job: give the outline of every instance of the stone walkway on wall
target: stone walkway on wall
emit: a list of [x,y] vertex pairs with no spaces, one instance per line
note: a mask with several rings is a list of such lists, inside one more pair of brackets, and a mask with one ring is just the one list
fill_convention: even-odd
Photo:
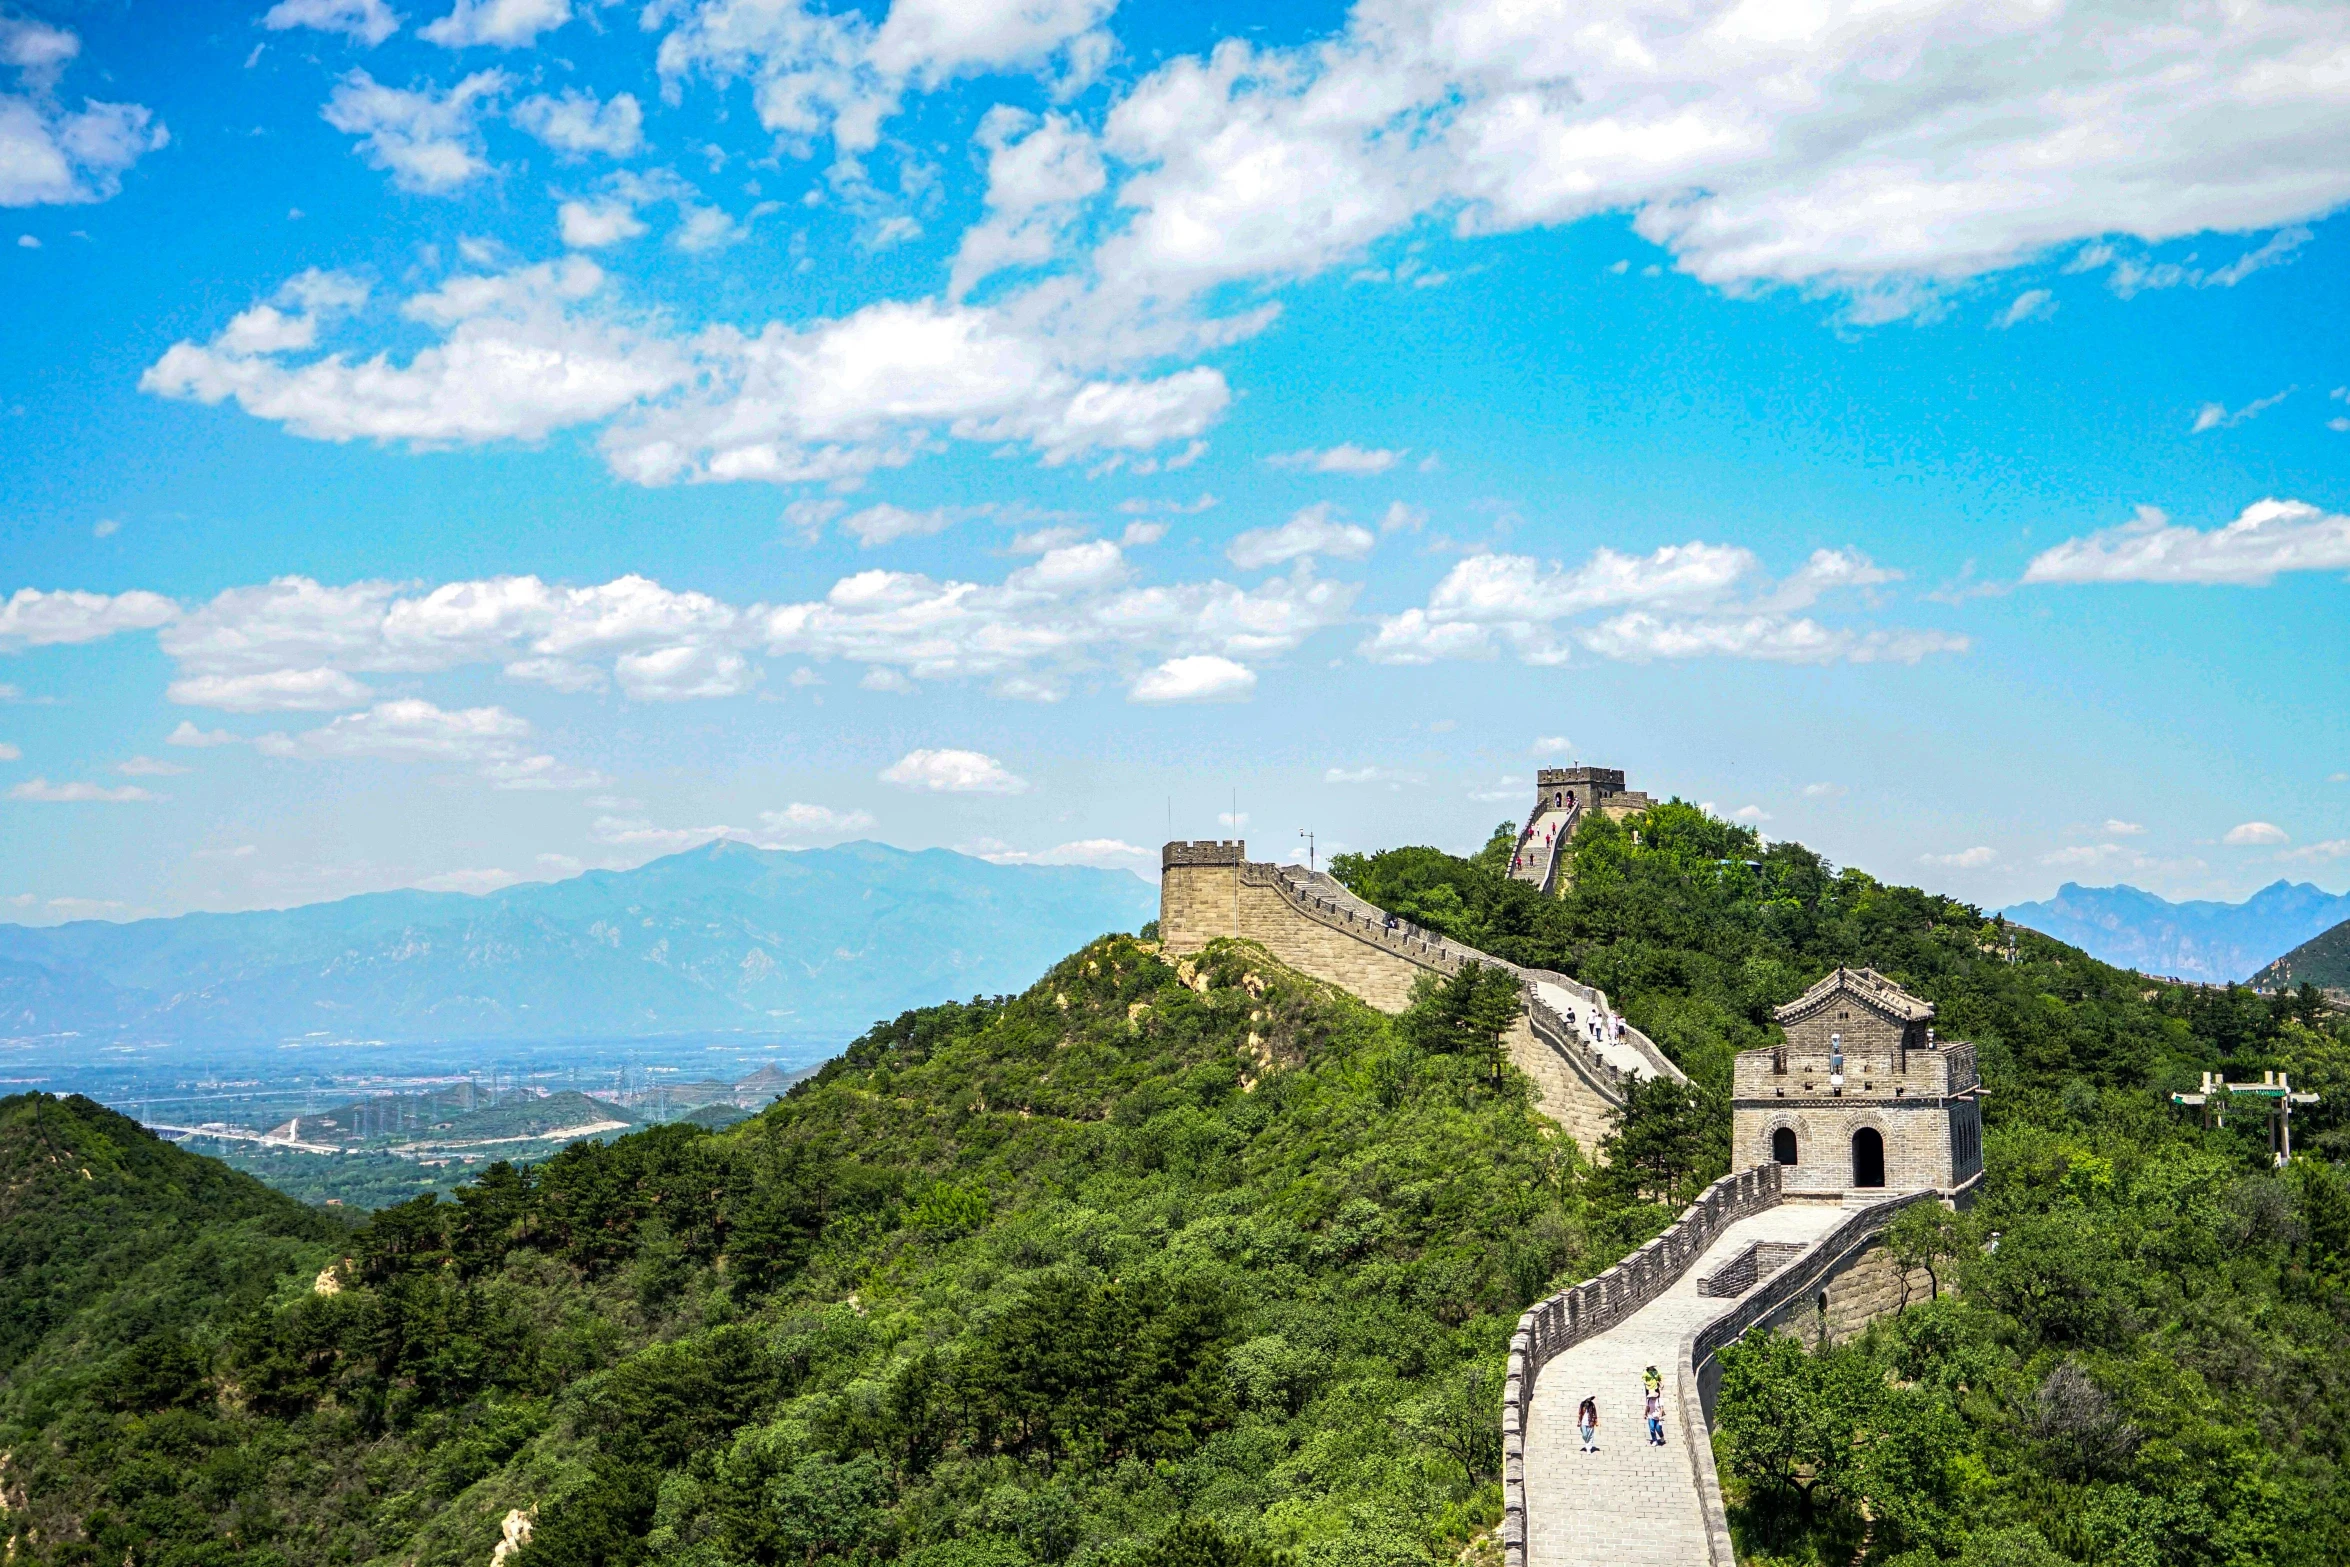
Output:
[[[1682,1386],[1693,1374],[1681,1355],[1685,1338],[1735,1307],[1737,1299],[1699,1296],[1696,1283],[1757,1240],[1814,1244],[1850,1216],[1851,1210],[1836,1203],[1784,1203],[1731,1224],[1669,1290],[1608,1331],[1567,1349],[1540,1370],[1527,1423],[1525,1458],[1528,1567],[1704,1567],[1709,1558],[1696,1472],[1681,1426]],[[1664,1375],[1665,1446],[1647,1445],[1641,1375],[1652,1364]],[[1573,1417],[1586,1395],[1596,1397],[1600,1417],[1597,1453],[1584,1455]]]
[[1605,1007],[1553,983],[1536,980],[1533,985],[1539,998],[1569,1024],[1595,1055],[1619,1072],[1635,1078],[1659,1076],[1655,1062],[1629,1041],[1618,1038],[1605,1018],[1595,1033],[1588,1025],[1591,1018],[1606,1011]]
[[1553,883],[1553,861],[1562,841],[1572,837],[1581,809],[1545,805],[1521,831],[1511,874],[1514,879],[1527,882],[1548,891]]

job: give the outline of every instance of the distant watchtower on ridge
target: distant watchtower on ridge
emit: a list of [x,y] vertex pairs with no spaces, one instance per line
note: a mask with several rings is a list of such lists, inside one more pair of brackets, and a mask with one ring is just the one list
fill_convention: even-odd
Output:
[[1980,1086],[1973,1045],[1935,1037],[1933,1007],[1873,970],[1838,968],[1773,1015],[1787,1035],[1783,1046],[1739,1053],[1734,1064],[1733,1168],[1777,1164],[1784,1193],[1830,1195],[1874,1191],[1956,1190],[1969,1185],[1982,1173]]
[[1618,820],[1647,810],[1655,803],[1645,792],[1627,790],[1622,769],[1578,766],[1538,770],[1536,802],[1518,836],[1510,874],[1547,892],[1556,891],[1567,857],[1565,850],[1585,815],[1593,811]]

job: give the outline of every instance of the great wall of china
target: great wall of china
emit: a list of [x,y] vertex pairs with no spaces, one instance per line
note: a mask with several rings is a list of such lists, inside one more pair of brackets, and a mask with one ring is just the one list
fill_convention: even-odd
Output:
[[[1169,842],[1163,850],[1160,934],[1170,953],[1191,953],[1218,937],[1254,940],[1279,960],[1390,1013],[1402,1011],[1422,975],[1449,976],[1471,961],[1507,969],[1520,979],[1527,1005],[1505,1039],[1513,1063],[1534,1083],[1541,1109],[1590,1153],[1612,1129],[1629,1081],[1650,1074],[1682,1079],[1682,1072],[1642,1032],[1623,1023],[1604,992],[1561,974],[1510,964],[1396,919],[1363,901],[1326,874],[1298,866],[1247,861],[1242,841]],[[1557,796],[1558,806],[1538,805],[1521,832],[1521,859],[1533,863],[1529,842],[1542,846],[1540,875],[1513,872],[1550,889],[1564,835],[1545,847],[1539,831],[1547,822],[1569,827],[1607,780],[1621,793],[1622,775],[1601,768],[1544,771],[1545,802]],[[1646,809],[1647,796],[1634,796],[1622,808]],[[1562,803],[1576,786],[1583,790],[1573,805]]]
[[[1931,1287],[1895,1264],[1881,1240],[1894,1215],[1915,1202],[1965,1203],[1981,1180],[1980,1094],[1972,1045],[1935,1038],[1932,1007],[1871,971],[1837,970],[1777,1013],[1786,1042],[1738,1057],[1733,1104],[1733,1156],[1750,1162],[1710,1188],[1666,1232],[1599,1276],[1539,1301],[1522,1315],[1511,1345],[1503,1404],[1505,1567],[1736,1567],[1709,1439],[1719,1348],[1754,1326],[1839,1341]],[[1248,860],[1242,841],[1169,842],[1163,851],[1160,938],[1169,956],[1191,955],[1221,937],[1255,942],[1280,961],[1390,1014],[1404,1010],[1416,981],[1483,962],[1519,978],[1524,1009],[1504,1037],[1511,1059],[1534,1086],[1540,1110],[1590,1153],[1612,1129],[1631,1082],[1648,1075],[1687,1080],[1654,1041],[1620,1017],[1605,993],[1562,974],[1510,964],[1392,917],[1317,870]],[[1633,816],[1653,803],[1610,768],[1544,769],[1509,872],[1546,893],[1560,891],[1573,834],[1588,815]],[[1664,1374],[1664,1443],[1645,1440],[1638,1378],[1651,1365]],[[1585,1395],[1597,1399],[1603,1422],[1598,1452],[1581,1452],[1572,1412]]]

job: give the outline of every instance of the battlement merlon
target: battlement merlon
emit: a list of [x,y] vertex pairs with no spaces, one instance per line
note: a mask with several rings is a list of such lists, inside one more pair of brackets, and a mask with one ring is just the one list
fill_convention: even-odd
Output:
[[1544,768],[1535,775],[1535,788],[1540,789],[1587,789],[1583,799],[1591,799],[1591,794],[1621,794],[1624,790],[1624,768]]
[[1212,866],[1236,867],[1245,861],[1245,840],[1181,840],[1165,842],[1162,852],[1162,870],[1183,867]]

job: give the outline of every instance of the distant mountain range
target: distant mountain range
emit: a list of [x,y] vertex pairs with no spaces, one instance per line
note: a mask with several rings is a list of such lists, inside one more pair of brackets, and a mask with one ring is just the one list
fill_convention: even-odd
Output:
[[2217,983],[2247,980],[2283,954],[2350,917],[2350,893],[2330,894],[2311,884],[2279,880],[2240,903],[2193,901],[2175,903],[2128,885],[2094,889],[2067,882],[2050,901],[2014,905],[2002,911],[2008,919],[2077,946],[2103,961],[2149,973]]
[[1006,866],[942,850],[907,851],[868,841],[808,851],[766,850],[724,840],[622,872],[603,871],[481,895],[396,891],[283,910],[37,928],[0,924],[0,1040],[245,1044],[306,1040],[625,1039],[700,1032],[845,1037],[910,1007],[1023,988],[1061,956],[1107,930],[1135,930],[1156,914],[1156,889],[1133,873],[1077,867]]

